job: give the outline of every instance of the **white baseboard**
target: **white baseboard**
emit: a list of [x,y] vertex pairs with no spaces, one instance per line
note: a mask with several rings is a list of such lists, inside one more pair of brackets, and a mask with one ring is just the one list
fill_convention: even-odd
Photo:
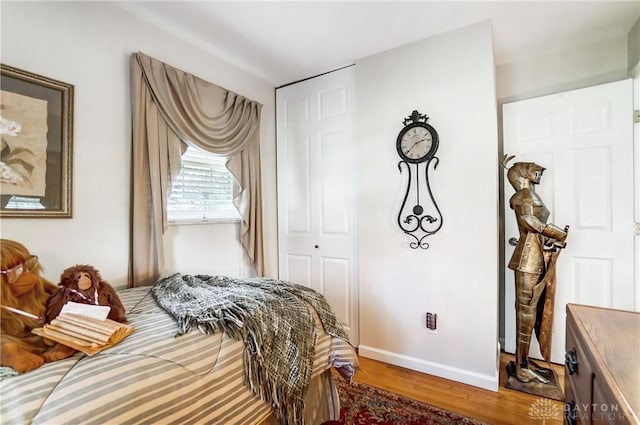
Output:
[[[395,353],[371,347],[361,345],[357,348],[360,356],[421,372],[485,389],[492,391],[497,392],[499,387],[499,377],[497,368],[494,376],[480,374],[466,370],[431,362],[416,358]],[[499,350],[497,354],[499,357]]]

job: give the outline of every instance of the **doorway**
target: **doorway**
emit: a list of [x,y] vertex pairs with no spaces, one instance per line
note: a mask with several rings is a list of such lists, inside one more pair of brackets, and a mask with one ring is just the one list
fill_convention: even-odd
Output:
[[[503,134],[504,154],[517,155],[513,161],[532,161],[547,168],[536,191],[552,214],[548,221],[562,227],[570,225],[567,247],[558,258],[551,361],[563,364],[565,332],[565,309],[568,302],[631,310],[636,309],[634,271],[638,261],[634,253],[634,197],[633,122],[632,118],[633,100],[632,79],[622,81],[510,103],[503,105]],[[513,353],[515,349],[514,273],[504,267],[505,293],[504,306],[505,330],[505,351]],[[509,199],[514,192],[510,185],[504,184],[504,259],[507,264],[514,248],[508,241],[518,235],[514,213],[509,207]],[[541,358],[536,341],[532,343],[531,357]]]
[[355,146],[353,130],[354,80],[354,67],[351,66],[281,88],[276,90],[276,101],[278,216],[278,257],[280,278],[305,285],[323,294],[340,320],[344,323],[352,344],[356,347],[359,343],[358,278],[357,271],[355,209],[356,205],[355,186]]

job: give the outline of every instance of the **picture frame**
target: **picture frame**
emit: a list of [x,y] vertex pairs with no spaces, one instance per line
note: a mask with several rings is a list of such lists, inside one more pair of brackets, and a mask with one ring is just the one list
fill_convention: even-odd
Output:
[[74,87],[73,85],[6,65],[0,63],[0,134],[1,138],[0,161],[0,218],[72,218],[72,162]]

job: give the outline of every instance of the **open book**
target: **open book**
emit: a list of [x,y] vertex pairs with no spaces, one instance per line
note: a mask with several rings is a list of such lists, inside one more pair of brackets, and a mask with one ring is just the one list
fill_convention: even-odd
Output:
[[35,334],[43,337],[63,344],[90,355],[94,354],[118,343],[132,333],[135,329],[133,326],[121,323],[108,319],[102,320],[82,315],[71,313],[63,313],[42,328],[37,328],[32,331]]

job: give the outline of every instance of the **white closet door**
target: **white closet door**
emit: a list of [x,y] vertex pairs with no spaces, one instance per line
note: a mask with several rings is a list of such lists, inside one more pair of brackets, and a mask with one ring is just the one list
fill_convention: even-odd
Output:
[[[629,310],[634,310],[634,261],[634,231],[632,83],[630,79],[617,82],[503,105],[504,153],[517,155],[513,161],[532,161],[547,168],[536,190],[551,212],[549,221],[560,226],[571,225],[566,247],[558,258],[554,321],[552,333],[552,362],[564,363],[565,319],[565,307],[568,302]],[[515,349],[514,272],[505,267],[505,350],[512,353]],[[514,192],[505,177],[505,263],[509,261],[514,249],[508,239],[519,237],[514,213],[509,207],[509,199]],[[541,358],[537,342],[532,342],[531,356]]]
[[354,345],[358,345],[358,308],[354,180],[355,170],[353,131],[353,110],[354,68],[349,67],[279,89],[276,93],[277,121],[277,173],[278,197],[279,278],[308,286],[322,293],[345,324]]

